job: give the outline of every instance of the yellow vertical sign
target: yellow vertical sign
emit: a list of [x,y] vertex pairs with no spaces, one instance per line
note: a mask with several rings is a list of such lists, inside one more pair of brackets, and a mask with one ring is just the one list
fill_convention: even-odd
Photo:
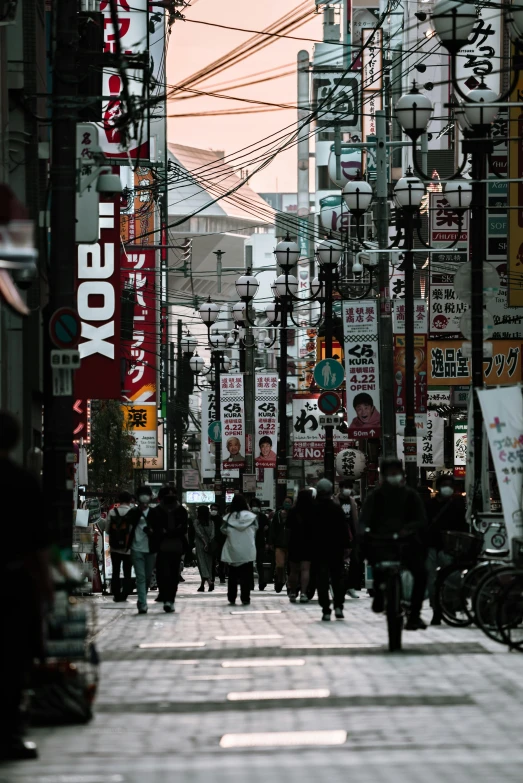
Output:
[[[519,181],[509,183],[509,228],[507,270],[508,284],[508,307],[523,307],[523,107],[510,107],[508,136],[511,140],[508,145],[509,151],[509,178]],[[511,100],[519,103],[523,102],[523,72],[520,72],[518,83],[512,95]]]

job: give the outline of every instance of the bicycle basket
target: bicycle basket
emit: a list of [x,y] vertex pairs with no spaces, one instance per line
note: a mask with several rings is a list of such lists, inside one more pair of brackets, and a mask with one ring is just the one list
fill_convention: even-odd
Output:
[[481,552],[483,545],[483,539],[472,534],[468,533],[453,531],[443,531],[443,537],[444,549],[445,553],[457,558],[464,558],[474,560]]

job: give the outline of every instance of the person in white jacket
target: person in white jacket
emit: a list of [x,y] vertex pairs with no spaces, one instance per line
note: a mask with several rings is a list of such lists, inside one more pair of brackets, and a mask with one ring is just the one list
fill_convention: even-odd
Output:
[[228,600],[231,605],[235,605],[239,584],[241,601],[243,605],[250,605],[250,592],[253,586],[253,563],[256,558],[256,547],[255,540],[258,524],[256,515],[250,511],[244,495],[236,494],[229,507],[221,529],[226,538],[221,557],[222,561],[229,564],[228,592]]

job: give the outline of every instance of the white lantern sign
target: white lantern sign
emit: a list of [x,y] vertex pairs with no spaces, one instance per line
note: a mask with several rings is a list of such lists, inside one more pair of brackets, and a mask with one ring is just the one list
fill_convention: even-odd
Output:
[[336,470],[339,476],[356,480],[360,478],[363,474],[366,466],[366,458],[364,453],[358,450],[352,449],[344,449],[338,453],[335,460]]

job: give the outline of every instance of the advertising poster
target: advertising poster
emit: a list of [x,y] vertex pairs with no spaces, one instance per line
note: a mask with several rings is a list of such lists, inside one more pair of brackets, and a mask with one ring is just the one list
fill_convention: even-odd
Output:
[[346,400],[348,431],[348,438],[379,438],[381,433],[379,365],[378,344],[378,320],[377,303],[375,299],[355,301],[344,301],[342,308],[346,379]]
[[[294,395],[292,402],[293,422],[293,445],[292,458],[297,460],[320,461],[324,459],[325,437],[325,431],[319,422],[320,413],[317,402],[320,394],[308,394]],[[334,452],[336,453],[350,446],[347,434],[341,432],[337,426],[333,428]]]
[[[427,305],[425,300],[414,300],[414,334],[427,334]],[[405,300],[393,300],[393,334],[405,334]]]
[[156,402],[143,402],[139,403],[127,404],[122,406],[125,419],[125,426],[133,437],[135,446],[134,453],[134,458],[145,457],[156,457],[158,452],[157,413],[157,407]]
[[210,423],[217,420],[217,415],[215,403],[215,393],[211,390],[206,389],[201,392],[201,459],[201,475],[202,479],[214,479],[215,473],[215,444],[208,436],[208,432]]
[[[444,466],[444,421],[435,411],[429,411],[424,418],[423,427],[418,428],[418,425],[422,423],[419,416],[416,417],[417,437],[417,463],[419,467],[431,468],[435,468]],[[397,418],[397,454],[403,458],[404,447],[403,444],[403,434],[405,423],[405,416],[400,414]]]
[[446,252],[432,254],[429,281],[429,334],[432,339],[449,338],[449,339],[461,337],[460,322],[461,316],[468,309],[468,305],[457,298],[454,289],[454,276],[460,264],[466,262],[466,253]]
[[278,412],[278,373],[268,373],[266,374],[258,374],[255,379],[255,457],[255,464],[257,468],[276,468],[277,434]]
[[467,250],[469,239],[469,213],[467,210],[461,221],[461,228],[457,214],[451,210],[443,192],[429,192],[430,226],[430,245],[434,248],[440,247],[444,248],[456,241],[455,250]]
[[[414,373],[415,395],[415,412],[424,415],[427,411],[427,395],[428,391],[427,374],[427,338],[425,334],[414,334]],[[394,373],[395,407],[397,413],[404,413],[406,409],[405,374],[405,361],[406,355],[404,335],[394,335]]]
[[466,473],[467,459],[468,426],[466,421],[461,421],[454,424],[453,442],[454,446],[454,475],[459,478],[464,477]]
[[222,452],[223,468],[241,469],[245,467],[245,425],[244,402],[244,379],[242,374],[225,374],[220,377],[220,398],[221,406],[220,417],[222,425]]
[[[471,381],[470,367],[471,361],[462,354],[462,340],[437,342],[428,340],[428,382],[430,386],[449,385],[468,385]],[[522,379],[521,351],[523,346],[520,341],[493,341],[493,355],[489,358],[484,358],[484,380],[487,385],[509,385],[519,383]]]

